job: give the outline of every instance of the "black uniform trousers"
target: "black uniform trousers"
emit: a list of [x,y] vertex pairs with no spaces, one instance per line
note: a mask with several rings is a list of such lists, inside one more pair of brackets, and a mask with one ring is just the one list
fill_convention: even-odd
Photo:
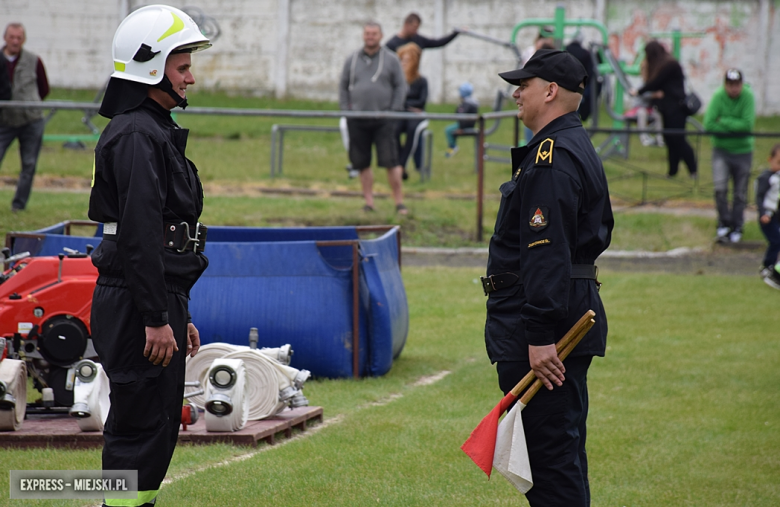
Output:
[[[521,412],[534,485],[525,495],[531,507],[586,507],[590,505],[590,495],[585,447],[586,439],[586,422],[588,409],[587,372],[593,356],[579,356],[565,359],[564,364],[566,370],[563,385],[550,391],[543,387]],[[506,394],[517,384],[530,369],[530,362],[526,361],[497,362],[497,368],[500,389]]]
[[177,442],[183,401],[187,341],[188,299],[184,290],[167,284],[168,317],[178,348],[167,367],[153,365],[143,354],[146,341],[145,330],[141,316],[134,305],[131,293],[122,280],[110,279],[107,286],[105,277],[100,277],[94,292],[91,321],[94,346],[110,381],[110,410],[104,427],[104,444],[102,458],[104,470],[138,470],[139,499],[153,500],[165,476]]

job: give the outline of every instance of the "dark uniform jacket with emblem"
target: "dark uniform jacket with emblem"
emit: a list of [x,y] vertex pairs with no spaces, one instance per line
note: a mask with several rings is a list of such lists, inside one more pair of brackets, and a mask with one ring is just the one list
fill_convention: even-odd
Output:
[[183,252],[164,247],[164,223],[187,222],[193,235],[203,207],[203,191],[195,165],[184,156],[189,130],[179,128],[167,110],[148,97],[139,107],[114,117],[103,132],[95,150],[95,166],[89,206],[89,218],[104,223],[117,222],[116,241],[103,240],[92,254],[92,261],[102,276],[124,279],[132,294],[134,302],[146,326],[161,326],[167,323],[166,283],[173,284],[188,292],[209,264],[206,257],[191,250]]
[[603,166],[575,111],[555,119],[538,132],[526,147],[514,148],[512,154],[513,178],[500,187],[502,197],[493,235],[490,242],[487,275],[514,273],[520,277],[516,284],[490,293],[487,304],[486,345],[491,362],[528,360],[528,345],[540,346],[556,343],[589,308],[596,312],[595,325],[570,355],[604,355],[607,331],[606,317],[595,280],[571,278],[573,265],[592,265],[597,257],[609,246],[614,222]]

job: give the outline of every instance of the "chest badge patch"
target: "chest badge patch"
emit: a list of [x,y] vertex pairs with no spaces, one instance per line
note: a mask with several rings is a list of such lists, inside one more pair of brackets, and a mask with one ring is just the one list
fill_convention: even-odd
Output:
[[542,230],[548,226],[548,218],[547,220],[548,209],[545,207],[532,207],[529,220],[529,225],[533,231],[538,231]]

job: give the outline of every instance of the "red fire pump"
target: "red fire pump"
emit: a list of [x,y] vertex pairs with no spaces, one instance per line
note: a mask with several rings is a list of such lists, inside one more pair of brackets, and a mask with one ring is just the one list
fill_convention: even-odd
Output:
[[11,358],[24,360],[33,379],[35,387],[40,390],[46,387],[53,388],[55,405],[69,408],[73,403],[74,365],[83,358],[96,358],[90,335],[90,316],[92,296],[98,274],[88,254],[72,251],[52,257],[31,257],[26,252],[9,257],[10,251],[5,249],[0,259],[6,269],[0,275],[0,337],[4,337],[8,343],[8,354]]

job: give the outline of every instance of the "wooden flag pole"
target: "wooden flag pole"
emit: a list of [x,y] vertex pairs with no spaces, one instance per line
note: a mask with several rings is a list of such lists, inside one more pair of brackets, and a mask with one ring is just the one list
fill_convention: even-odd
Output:
[[[461,448],[489,477],[493,466],[497,434],[497,430],[501,416],[516,399],[521,392],[531,385],[535,378],[535,374],[531,371],[508,393],[499,402],[493,409],[479,424],[473,431]],[[594,324],[595,312],[589,310],[566,334],[556,345],[556,351],[561,359],[565,358]],[[526,404],[542,385],[538,378],[536,382],[523,397],[522,403]]]
[[[596,314],[593,310],[588,310],[556,344],[556,352],[559,356],[565,348],[578,334],[581,329],[590,321],[594,318]],[[509,392],[516,397],[520,395],[524,390],[536,380],[536,376],[532,370]],[[587,329],[590,329],[591,324]]]
[[[588,322],[585,323],[585,327],[581,328],[579,331],[559,353],[559,358],[562,362],[577,345],[595,323],[595,320],[591,318]],[[521,404],[526,405],[539,390],[543,384],[541,380],[537,379],[529,389],[523,395],[520,400]]]

